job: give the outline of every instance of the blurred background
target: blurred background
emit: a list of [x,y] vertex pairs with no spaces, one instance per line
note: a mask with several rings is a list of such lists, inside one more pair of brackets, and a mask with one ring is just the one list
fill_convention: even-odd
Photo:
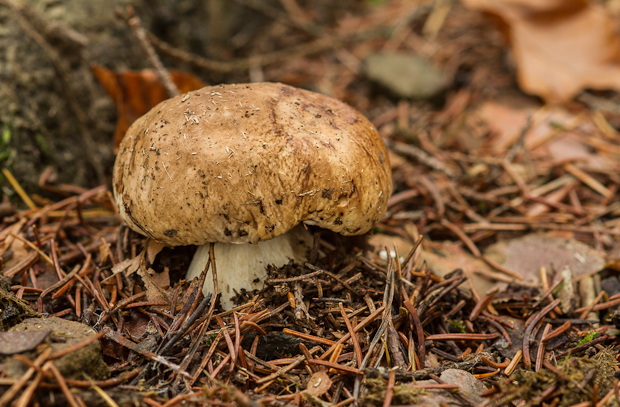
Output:
[[[154,68],[126,22],[127,6],[132,6],[144,29],[176,51],[190,53],[193,63],[157,49],[164,67],[193,75],[205,84],[263,81],[277,81],[320,92],[344,100],[373,119],[393,110],[400,101],[414,108],[412,122],[425,111],[441,109],[449,95],[465,86],[475,93],[501,93],[512,84],[511,70],[501,32],[481,13],[449,0],[427,1],[346,0],[342,1],[260,0],[173,0],[91,2],[76,0],[30,0],[22,2],[1,0],[0,8],[0,166],[7,167],[28,191],[34,188],[47,167],[46,182],[92,187],[108,181],[114,158],[113,136],[119,115],[112,99],[90,69],[94,63],[115,73]],[[396,75],[389,69],[395,62],[379,55],[370,73],[365,71],[364,62],[370,55],[396,51],[418,59],[403,61],[405,74]],[[128,98],[145,91],[127,85]],[[406,73],[408,68],[418,72],[413,79]]]

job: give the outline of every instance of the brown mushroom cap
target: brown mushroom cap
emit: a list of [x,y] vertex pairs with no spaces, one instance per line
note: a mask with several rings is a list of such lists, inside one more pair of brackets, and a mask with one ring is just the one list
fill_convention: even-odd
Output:
[[206,87],[162,102],[132,124],[120,146],[114,169],[114,193],[122,217],[132,229],[170,246],[215,242],[232,243],[254,243],[284,234],[302,221],[346,235],[364,234],[383,217],[392,188],[391,173],[387,150],[381,137],[372,124],[358,112],[344,103],[323,95],[277,83],[256,83]]

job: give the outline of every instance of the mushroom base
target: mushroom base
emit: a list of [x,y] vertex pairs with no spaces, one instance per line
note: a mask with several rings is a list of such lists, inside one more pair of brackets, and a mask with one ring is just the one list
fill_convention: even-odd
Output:
[[[256,244],[237,244],[215,243],[214,250],[217,273],[218,288],[221,294],[220,300],[222,308],[226,310],[232,309],[234,305],[232,298],[243,289],[250,291],[262,289],[267,276],[266,268],[269,264],[279,267],[286,265],[291,259],[301,265],[306,259],[307,252],[312,245],[312,235],[301,225],[300,225],[287,233],[270,240],[260,242]],[[208,262],[209,254],[209,243],[198,247],[190,265],[186,277],[188,281],[200,275]],[[203,288],[203,295],[214,292],[212,276],[208,273]]]

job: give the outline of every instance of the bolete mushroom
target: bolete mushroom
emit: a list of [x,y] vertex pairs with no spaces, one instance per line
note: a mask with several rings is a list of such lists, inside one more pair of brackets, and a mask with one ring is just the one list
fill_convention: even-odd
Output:
[[[208,243],[215,242],[215,254],[222,308],[230,309],[235,291],[261,289],[267,274],[265,267],[270,264],[280,267],[291,259],[302,263],[306,254],[303,243],[310,241],[308,232],[298,224],[314,225],[345,235],[366,234],[384,215],[392,189],[391,170],[385,144],[374,126],[356,110],[330,97],[278,83],[257,83],[211,86],[163,101],[131,125],[120,146],[114,169],[114,195],[122,217],[133,230],[169,246],[200,245],[188,271],[188,280],[202,273],[208,258]],[[211,278],[202,290],[206,293],[212,290]]]

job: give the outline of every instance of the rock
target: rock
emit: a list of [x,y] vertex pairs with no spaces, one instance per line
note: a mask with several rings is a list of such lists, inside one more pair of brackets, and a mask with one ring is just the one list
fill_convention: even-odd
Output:
[[[440,379],[447,384],[459,385],[460,393],[476,404],[482,403],[484,401],[479,394],[486,389],[484,385],[470,373],[463,370],[455,369],[448,369],[441,374]],[[444,390],[428,390],[427,394],[420,395],[416,406],[421,407],[439,407],[444,403],[447,405],[461,405],[454,395]],[[435,380],[425,380],[423,381],[417,381],[416,384],[436,384]]]
[[40,314],[32,310],[28,304],[28,303],[16,297],[10,289],[12,279],[0,276],[0,331],[5,331],[27,318],[36,317],[40,316]]
[[[447,405],[449,406],[455,404],[455,399],[447,392],[443,390],[427,390],[425,394],[421,394],[418,399],[415,405],[417,407],[442,407],[442,405]],[[425,380],[416,382],[416,384],[436,384],[435,380]]]
[[[26,320],[10,329],[10,332],[29,332],[50,331],[45,341],[52,349],[52,354],[56,353],[82,342],[96,334],[94,330],[87,325],[54,317],[48,318],[31,318]],[[108,366],[103,362],[101,348],[97,340],[88,345],[57,359],[53,362],[65,378],[84,379],[84,375],[96,379],[103,379],[109,376]],[[6,363],[8,377],[20,377],[27,370],[28,366],[12,358],[7,358]],[[24,354],[31,359],[35,359],[39,352],[35,351]]]
[[425,58],[409,53],[377,52],[368,56],[364,61],[364,72],[369,79],[386,88],[389,92],[399,97],[424,100],[432,98],[442,93],[447,87],[448,83],[443,73],[429,63]]
[[476,379],[473,375],[466,371],[457,369],[446,369],[440,376],[441,380],[448,384],[458,385],[461,393],[474,401],[478,404],[482,403],[485,400],[478,394],[487,389],[480,380]]

